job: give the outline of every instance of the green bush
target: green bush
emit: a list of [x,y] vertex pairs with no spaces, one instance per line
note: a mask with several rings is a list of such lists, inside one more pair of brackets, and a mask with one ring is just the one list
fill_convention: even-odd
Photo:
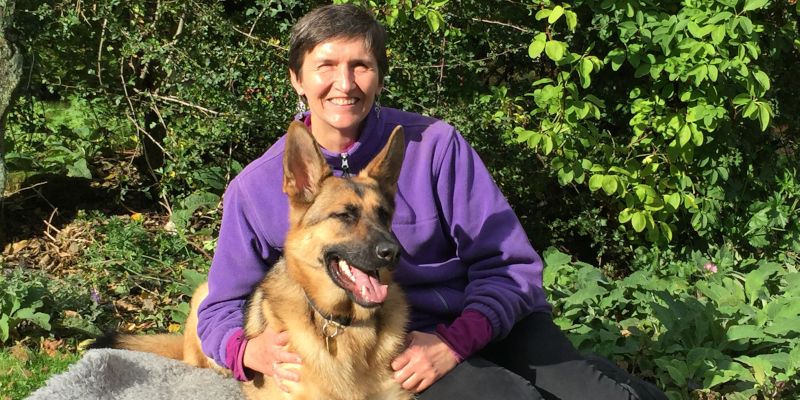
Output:
[[[389,0],[367,2],[388,28],[390,69],[381,103],[431,115],[453,123],[476,148],[513,206],[537,249],[560,248],[546,252],[546,283],[561,325],[580,348],[606,354],[668,390],[671,398],[788,398],[797,397],[798,293],[800,176],[798,170],[800,111],[798,4],[765,0],[617,0],[561,2],[545,0],[506,1]],[[97,234],[72,278],[44,276],[28,270],[1,274],[0,321],[5,342],[24,335],[85,336],[125,319],[131,329],[177,329],[187,310],[186,299],[206,271],[219,223],[219,198],[230,179],[281,135],[292,114],[296,98],[288,82],[285,62],[289,29],[299,16],[323,1],[259,0],[229,2],[49,2],[17,1],[16,35],[25,54],[25,79],[6,126],[9,167],[17,175],[58,174],[92,179],[94,185],[115,186],[123,203],[130,192],[143,192],[168,215],[153,223],[138,213],[136,218],[90,215]],[[107,175],[109,162],[135,166],[139,174]]]
[[754,396],[767,399],[792,398],[800,393],[800,313],[800,273],[796,259],[788,262],[757,261],[753,259],[736,260],[731,253],[719,252],[719,265],[697,254],[684,260],[674,256],[664,265],[658,260],[620,280],[609,281],[597,268],[585,263],[572,262],[569,255],[551,249],[543,253],[546,265],[544,281],[558,315],[556,322],[566,331],[579,349],[596,352],[616,358],[638,374],[655,379],[673,399],[687,398],[692,394],[722,394],[728,399],[746,399]]
[[[772,5],[766,0],[729,1],[653,2],[626,1],[572,2],[572,6],[550,1],[532,1],[524,3],[538,22],[528,49],[533,79],[528,86],[503,85],[485,98],[501,107],[491,117],[512,127],[516,138],[547,159],[551,170],[561,185],[576,184],[601,194],[633,243],[642,231],[650,241],[663,244],[675,239],[681,244],[699,237],[712,242],[721,236],[763,247],[767,244],[751,235],[762,237],[768,231],[785,230],[787,224],[778,220],[766,226],[758,215],[768,208],[795,212],[797,193],[770,179],[760,183],[757,179],[774,175],[793,186],[798,176],[792,165],[796,158],[797,140],[781,140],[777,130],[796,126],[797,100],[773,89],[774,83],[792,79],[784,74],[790,65],[797,65],[797,6],[781,2]],[[757,219],[749,232],[735,232],[743,217]],[[753,200],[764,196],[777,198],[772,207]],[[788,235],[796,248],[796,227]],[[774,247],[786,249],[785,239]]]

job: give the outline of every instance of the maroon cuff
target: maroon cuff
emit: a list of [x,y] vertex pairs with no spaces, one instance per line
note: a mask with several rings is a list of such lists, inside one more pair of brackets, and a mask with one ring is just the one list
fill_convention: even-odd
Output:
[[447,343],[450,348],[458,355],[460,362],[484,348],[491,340],[493,336],[492,327],[487,317],[480,312],[472,309],[466,310],[448,326],[441,324],[438,325],[435,331],[438,336]]
[[246,369],[243,364],[244,351],[248,341],[242,329],[238,329],[228,339],[226,346],[226,365],[232,372],[234,379],[241,381],[247,381],[253,379],[246,374]]

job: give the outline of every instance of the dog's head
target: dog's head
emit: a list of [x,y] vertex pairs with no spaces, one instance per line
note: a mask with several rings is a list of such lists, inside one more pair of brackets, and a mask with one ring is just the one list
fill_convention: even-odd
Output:
[[335,178],[312,136],[303,123],[295,122],[289,127],[285,147],[283,188],[289,199],[290,225],[284,251],[290,274],[319,306],[329,312],[349,313],[353,302],[362,308],[373,308],[383,303],[387,296],[390,270],[394,267],[399,256],[400,246],[390,229],[394,208],[394,198],[405,148],[402,126],[396,126],[384,148],[359,174],[350,178]]

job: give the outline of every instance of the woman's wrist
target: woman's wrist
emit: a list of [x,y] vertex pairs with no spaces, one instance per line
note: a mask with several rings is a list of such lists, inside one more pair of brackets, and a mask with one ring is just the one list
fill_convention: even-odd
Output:
[[234,378],[240,381],[247,381],[252,379],[245,366],[244,359],[248,342],[242,329],[237,329],[229,338],[226,345],[226,367],[231,371]]
[[445,342],[456,355],[460,362],[481,350],[491,341],[493,333],[492,327],[487,317],[478,311],[470,309],[466,310],[448,326],[442,324],[438,325],[435,331],[436,335]]

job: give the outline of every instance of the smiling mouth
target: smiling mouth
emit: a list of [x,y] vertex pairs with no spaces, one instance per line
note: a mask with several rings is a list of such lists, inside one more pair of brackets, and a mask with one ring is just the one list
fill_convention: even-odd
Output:
[[365,307],[374,307],[384,302],[388,293],[388,285],[382,284],[379,280],[379,275],[377,270],[373,271],[364,271],[354,266],[339,256],[333,255],[327,260],[326,267],[335,284],[345,290],[354,302]]
[[360,100],[357,98],[333,98],[328,101],[335,105],[340,106],[345,106],[352,105],[358,102]]

